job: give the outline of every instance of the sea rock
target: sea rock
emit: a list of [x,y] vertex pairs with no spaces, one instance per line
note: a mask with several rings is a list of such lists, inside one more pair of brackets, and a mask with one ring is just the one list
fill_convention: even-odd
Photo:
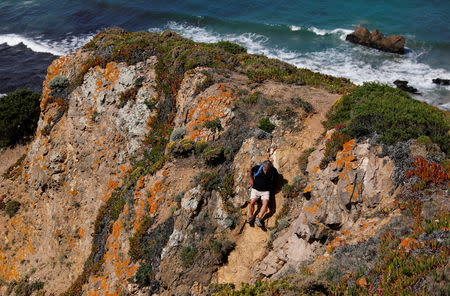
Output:
[[443,85],[450,85],[450,79],[446,79],[436,78],[437,79],[432,79],[432,82],[436,84]]
[[394,83],[396,86],[398,88],[410,93],[417,94],[418,94],[418,90],[415,88],[411,86],[408,86],[408,81],[400,80],[395,80]]
[[369,30],[363,27],[357,27],[354,32],[346,36],[346,40],[353,43],[362,45],[374,48],[383,51],[402,54],[406,51],[404,49],[405,39],[403,36],[397,35],[393,35],[386,37],[378,30],[376,29],[370,33]]

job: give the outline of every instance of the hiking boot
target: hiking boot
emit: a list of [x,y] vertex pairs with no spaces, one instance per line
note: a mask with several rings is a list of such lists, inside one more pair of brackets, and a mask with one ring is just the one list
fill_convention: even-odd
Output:
[[253,227],[255,220],[255,216],[251,216],[253,217],[249,217],[247,220],[247,221],[249,224],[249,225]]
[[258,216],[255,221],[255,224],[259,227],[263,227],[261,220]]

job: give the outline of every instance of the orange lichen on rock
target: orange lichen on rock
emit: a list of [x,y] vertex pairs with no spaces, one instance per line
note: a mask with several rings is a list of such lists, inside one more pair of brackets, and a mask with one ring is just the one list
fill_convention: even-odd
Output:
[[305,206],[305,211],[313,213],[316,213],[318,209],[318,207],[319,209],[322,203],[322,201],[320,198],[317,203],[318,204],[313,204],[311,207]]
[[333,240],[333,241],[328,244],[326,250],[326,254],[330,255],[333,250],[338,246],[343,246],[344,243],[341,238],[337,237]]
[[18,272],[16,267],[4,254],[2,250],[0,250],[0,280],[7,282],[14,280],[18,281],[19,279]]
[[96,81],[97,91],[100,92],[101,88],[103,88],[107,90],[110,90],[114,83],[118,79],[119,75],[119,70],[116,63],[115,62],[111,62],[107,64],[105,69],[103,69],[99,66],[97,66],[93,69],[99,74],[100,74]]
[[399,245],[398,249],[403,249],[407,252],[411,251],[414,247],[416,244],[417,246],[417,240],[413,238],[409,237],[408,237],[404,239],[403,239]]
[[[122,290],[120,284],[124,285],[128,284],[126,280],[134,275],[138,268],[138,265],[131,263],[130,258],[123,255],[127,252],[121,248],[120,240],[121,232],[123,228],[123,218],[120,218],[113,223],[112,233],[108,238],[106,244],[106,252],[104,256],[104,262],[103,264],[104,270],[108,271],[106,276],[93,276],[90,281],[92,284],[86,294],[89,295],[120,295]],[[100,287],[99,289],[94,287]]]
[[[197,97],[193,108],[188,113],[188,121],[186,133],[186,137],[192,140],[207,140],[207,135],[211,133],[209,130],[204,130],[206,123],[215,120],[221,120],[222,125],[228,122],[231,110],[239,98],[233,95],[232,89],[227,88],[220,83],[217,89],[221,92],[217,96],[213,95],[206,98],[199,96]],[[216,133],[222,133],[223,131],[216,130]]]

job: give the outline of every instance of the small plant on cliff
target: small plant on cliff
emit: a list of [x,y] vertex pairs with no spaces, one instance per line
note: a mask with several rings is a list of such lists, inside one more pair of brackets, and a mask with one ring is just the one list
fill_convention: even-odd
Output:
[[215,118],[214,120],[209,120],[204,123],[204,127],[209,128],[212,132],[216,133],[217,132],[223,131],[223,127],[222,126],[219,118]]
[[179,141],[183,139],[186,133],[186,128],[184,127],[179,127],[181,128],[177,128],[173,129],[173,130],[170,136],[170,140],[171,142],[175,142]]
[[221,183],[220,176],[218,172],[219,171],[214,171],[210,172],[202,172],[198,175],[194,177],[194,183],[198,185],[200,185],[207,191],[217,190],[219,187]]
[[20,202],[13,200],[12,200],[7,203],[6,202],[5,210],[9,217],[11,218],[19,211],[21,204]]
[[58,75],[54,77],[49,81],[48,86],[51,90],[56,92],[60,92],[67,88],[69,85],[69,80],[65,77]]
[[0,148],[2,147],[14,145],[19,142],[28,138],[33,135],[36,129],[40,111],[40,95],[27,89],[21,89],[10,93],[3,97],[0,97]]
[[314,112],[314,109],[310,103],[298,97],[292,97],[291,99],[291,103],[294,105],[301,107],[306,113],[310,113]]
[[270,133],[275,129],[275,125],[272,123],[270,121],[268,117],[264,117],[259,120],[259,124],[258,127],[263,130],[269,133]]
[[193,264],[195,257],[196,256],[198,252],[196,248],[189,245],[185,245],[181,251],[180,256],[182,260],[183,264],[183,267],[187,268],[191,266]]
[[23,154],[14,164],[9,167],[5,173],[3,173],[3,177],[7,179],[11,179],[15,180],[20,174],[20,171],[21,173],[23,167],[22,164],[26,156],[26,154]]
[[338,131],[336,131],[331,135],[330,139],[327,140],[325,144],[325,151],[324,156],[321,161],[320,164],[320,168],[323,169],[331,162],[335,160],[336,158],[337,153],[341,150],[342,150],[344,143],[345,143],[351,139],[348,135]]

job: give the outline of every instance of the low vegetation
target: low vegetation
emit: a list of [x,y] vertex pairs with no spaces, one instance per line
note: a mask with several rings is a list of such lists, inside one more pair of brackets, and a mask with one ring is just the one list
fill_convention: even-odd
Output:
[[7,202],[5,207],[5,211],[11,219],[17,212],[18,212],[21,206],[21,203],[17,201],[13,200],[11,200]]
[[387,231],[382,237],[378,253],[379,259],[375,266],[369,270],[364,270],[360,272],[347,274],[332,290],[334,295],[372,295],[376,294],[391,295],[446,295],[450,290],[448,282],[448,276],[445,271],[450,253],[450,249],[447,243],[439,241],[433,236],[427,236],[433,233],[437,234],[443,231],[448,231],[449,227],[450,216],[448,212],[441,212],[432,219],[424,219],[422,215],[422,204],[417,198],[399,204],[399,208],[413,216],[415,222],[411,225],[412,233],[404,237],[397,236],[391,231]]
[[328,115],[327,127],[331,128],[339,124],[345,123],[346,125],[342,132],[352,138],[358,138],[375,134],[380,135],[380,141],[386,144],[391,145],[397,142],[413,139],[423,136],[427,136],[435,143],[439,145],[442,150],[448,154],[450,151],[450,138],[448,134],[450,127],[450,122],[449,113],[438,109],[427,104],[416,100],[412,98],[404,91],[385,85],[374,83],[365,83],[353,91],[344,95],[332,108]]
[[275,125],[271,122],[270,121],[268,117],[264,117],[259,120],[258,128],[259,128],[264,131],[268,133],[270,133],[275,129]]

